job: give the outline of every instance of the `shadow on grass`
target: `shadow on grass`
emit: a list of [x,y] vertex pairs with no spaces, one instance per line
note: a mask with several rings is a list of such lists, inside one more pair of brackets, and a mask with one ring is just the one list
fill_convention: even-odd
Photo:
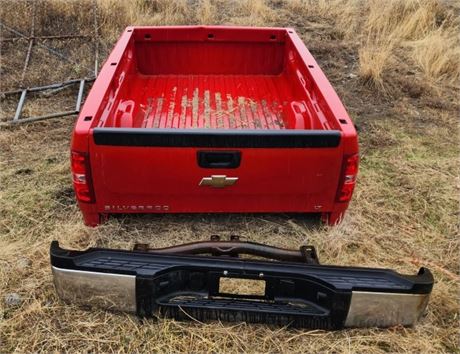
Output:
[[254,224],[254,226],[265,223],[276,224],[282,226],[289,222],[293,222],[309,231],[317,230],[324,226],[320,219],[321,213],[225,213],[203,213],[183,214],[179,214],[111,214],[108,220],[115,220],[123,225],[127,229],[141,228],[158,224],[180,224],[187,226],[198,224],[206,224],[209,226],[216,226],[216,229],[221,230],[226,226],[231,230],[238,225]]

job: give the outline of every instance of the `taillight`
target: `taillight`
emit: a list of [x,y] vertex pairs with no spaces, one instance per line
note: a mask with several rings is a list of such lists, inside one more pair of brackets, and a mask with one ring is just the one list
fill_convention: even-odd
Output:
[[356,154],[345,158],[342,170],[342,174],[338,190],[337,201],[342,202],[346,202],[350,200],[352,196],[355,186],[358,169],[359,161],[359,156]]
[[86,153],[72,151],[71,156],[71,165],[73,181],[76,196],[78,201],[90,203],[94,202],[94,195],[91,178],[89,161]]

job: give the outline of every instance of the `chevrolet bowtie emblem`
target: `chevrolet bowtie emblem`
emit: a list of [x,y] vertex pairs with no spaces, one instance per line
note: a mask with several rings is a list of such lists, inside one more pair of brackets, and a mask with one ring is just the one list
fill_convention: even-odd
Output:
[[213,175],[209,177],[203,177],[199,184],[199,186],[209,186],[217,188],[222,188],[227,186],[234,185],[238,179],[238,177],[228,177],[225,175]]

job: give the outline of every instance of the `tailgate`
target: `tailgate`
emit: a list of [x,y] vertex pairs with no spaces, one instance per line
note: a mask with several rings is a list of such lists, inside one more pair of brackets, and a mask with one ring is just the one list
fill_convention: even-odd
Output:
[[342,161],[340,131],[293,130],[267,131],[261,130],[166,129],[105,128],[95,128],[90,142],[91,166],[99,211],[120,212],[166,211],[171,212],[256,212],[323,211],[332,207],[336,193]]

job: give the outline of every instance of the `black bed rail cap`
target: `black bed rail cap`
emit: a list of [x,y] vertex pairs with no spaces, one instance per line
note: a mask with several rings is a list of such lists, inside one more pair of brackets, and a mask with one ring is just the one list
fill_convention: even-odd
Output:
[[341,135],[340,131],[334,130],[236,130],[210,129],[165,129],[143,128],[94,128],[93,133],[95,145],[122,146],[135,146],[140,147],[144,146],[157,147],[188,147],[211,148],[330,148],[337,147],[340,143]]

